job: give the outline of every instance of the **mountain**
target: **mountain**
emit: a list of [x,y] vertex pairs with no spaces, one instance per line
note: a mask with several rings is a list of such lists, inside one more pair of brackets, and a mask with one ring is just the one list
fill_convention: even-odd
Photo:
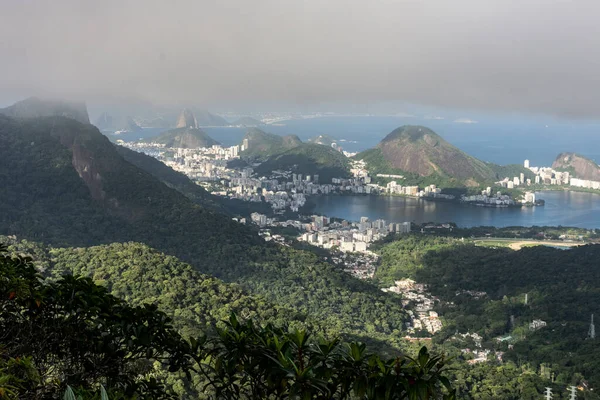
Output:
[[217,115],[211,113],[205,110],[193,109],[194,113],[198,126],[202,127],[202,126],[206,127],[217,126],[226,126],[231,125],[225,119]]
[[166,186],[151,175],[129,163],[118,153],[114,145],[93,126],[62,117],[51,117],[22,120],[0,117],[0,178],[3,184],[0,188],[0,234],[14,234],[26,238],[59,245],[85,245],[134,240],[188,259],[192,253],[203,254],[205,270],[212,270],[211,265],[223,264],[220,251],[235,252],[235,248],[255,244],[259,241],[253,231],[232,221],[230,217],[193,202],[177,191]]
[[142,129],[134,120],[132,117],[126,116],[119,117],[115,117],[105,112],[99,116],[94,125],[102,131],[112,131],[110,132],[123,131],[132,132],[141,131]]
[[573,177],[587,180],[600,181],[600,167],[596,162],[578,154],[565,152],[558,155],[552,165],[552,169],[564,170],[569,171]]
[[254,159],[263,160],[272,155],[277,154],[298,146],[303,142],[295,135],[281,136],[269,133],[266,132],[257,128],[250,128],[247,131],[243,139],[242,144],[246,143],[247,147],[241,154],[242,157],[246,159]]
[[232,125],[236,126],[253,127],[264,125],[263,122],[260,121],[251,117],[241,117],[232,123]]
[[177,128],[162,133],[159,135],[151,138],[143,139],[142,142],[149,143],[158,143],[163,144],[167,147],[182,148],[201,148],[210,147],[214,145],[219,145],[220,143],[210,137],[207,133],[200,129],[194,128]]
[[463,186],[476,186],[481,183],[496,179],[496,175],[491,167],[482,161],[468,155],[446,141],[430,129],[422,126],[403,126],[391,132],[374,148],[358,154],[355,158],[365,160],[372,169],[372,173],[409,173],[421,178],[435,176]]
[[270,156],[261,164],[255,168],[256,173],[260,175],[268,175],[277,170],[289,171],[306,175],[319,175],[319,182],[324,183],[330,183],[332,178],[348,177],[350,167],[348,158],[338,151],[330,147],[317,144],[303,143],[288,150]]
[[193,113],[188,109],[184,109],[181,113],[178,119],[177,123],[176,128],[190,128],[197,129],[198,127],[198,123]]
[[6,108],[0,109],[0,114],[16,118],[28,118],[54,116],[60,116],[70,118],[85,124],[90,122],[85,103],[71,102],[60,100],[48,100],[35,97],[30,97]]
[[321,145],[330,146],[335,143],[336,143],[337,145],[338,141],[332,137],[328,135],[321,135],[308,139],[309,144],[310,143],[319,144]]

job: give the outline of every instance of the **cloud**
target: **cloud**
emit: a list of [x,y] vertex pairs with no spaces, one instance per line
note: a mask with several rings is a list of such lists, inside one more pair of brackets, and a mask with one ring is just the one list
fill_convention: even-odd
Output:
[[453,121],[454,123],[469,124],[477,124],[478,122],[478,121],[467,118],[459,118]]
[[444,120],[445,118],[441,116],[435,116],[427,115],[423,117],[423,118],[427,120]]
[[3,1],[0,17],[0,99],[51,94],[89,98],[124,97],[162,103],[184,103],[192,105],[263,105],[267,107],[309,107],[336,103],[369,105],[394,101],[432,106],[498,111],[539,112],[558,115],[600,117],[600,80],[596,77],[600,62],[600,24],[596,23],[600,8],[598,0],[560,1],[534,0],[396,0],[311,0],[297,1],[265,0],[178,0],[170,2],[155,0],[108,0],[100,2],[73,0]]

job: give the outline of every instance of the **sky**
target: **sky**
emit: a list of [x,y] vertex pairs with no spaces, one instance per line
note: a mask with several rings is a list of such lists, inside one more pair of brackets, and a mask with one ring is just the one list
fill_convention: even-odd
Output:
[[136,0],[75,1],[67,0],[0,0],[0,104],[33,95],[80,98],[89,101],[113,99],[137,99],[165,105],[191,104],[208,108],[314,108],[334,104],[353,109],[379,104],[410,103],[439,108],[471,109],[483,112],[538,113],[567,118],[600,118],[600,12],[599,0],[278,0],[174,0],[170,1]]

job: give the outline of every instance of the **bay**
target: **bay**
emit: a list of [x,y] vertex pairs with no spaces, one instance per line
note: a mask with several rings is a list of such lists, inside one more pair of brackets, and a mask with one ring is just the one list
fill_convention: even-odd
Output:
[[546,200],[546,206],[505,208],[489,208],[451,202],[433,201],[413,198],[386,196],[315,196],[310,199],[315,205],[314,212],[332,217],[336,217],[358,222],[363,215],[371,220],[382,219],[391,222],[401,222],[408,221],[416,223],[434,222],[438,223],[453,222],[462,227],[483,226],[568,226],[592,229],[600,228],[600,194],[566,191],[546,191],[537,193],[538,198]]

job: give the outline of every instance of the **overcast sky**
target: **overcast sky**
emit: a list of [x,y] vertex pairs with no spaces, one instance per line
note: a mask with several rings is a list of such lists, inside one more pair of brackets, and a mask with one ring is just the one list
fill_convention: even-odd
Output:
[[274,104],[293,107],[329,103],[365,104],[398,101],[453,108],[466,108],[494,111],[539,112],[562,116],[600,117],[600,0],[513,0],[304,0],[126,1],[0,0],[0,100],[37,95],[80,96],[89,99],[105,96],[134,97],[158,103],[187,103],[206,107],[251,104]]

